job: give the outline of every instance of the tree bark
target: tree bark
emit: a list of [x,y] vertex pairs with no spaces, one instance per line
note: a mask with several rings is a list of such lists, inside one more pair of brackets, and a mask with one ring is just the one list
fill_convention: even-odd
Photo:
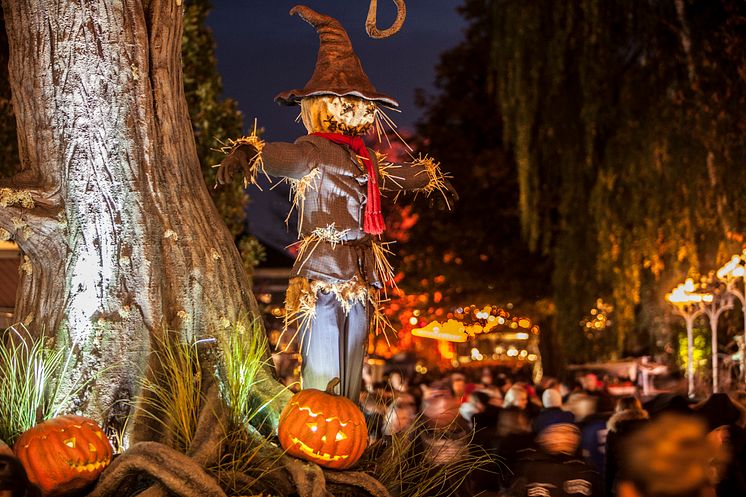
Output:
[[28,258],[17,298],[17,319],[25,322],[34,333],[56,334],[59,344],[75,351],[73,374],[63,382],[91,380],[71,408],[106,423],[120,402],[132,400],[140,391],[140,377],[147,372],[152,343],[164,329],[178,330],[186,341],[226,332],[226,322],[256,312],[256,305],[237,250],[207,191],[201,173],[183,90],[181,66],[182,8],[180,0],[2,0],[10,48],[10,79],[19,133],[21,172],[0,193],[0,227],[10,232]]

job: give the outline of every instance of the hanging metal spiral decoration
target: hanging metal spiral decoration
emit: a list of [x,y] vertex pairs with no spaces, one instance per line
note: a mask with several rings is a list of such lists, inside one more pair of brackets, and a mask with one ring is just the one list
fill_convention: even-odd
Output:
[[380,31],[377,26],[377,0],[370,0],[370,5],[366,21],[366,30],[369,36],[377,39],[390,37],[398,32],[401,28],[406,17],[406,6],[404,0],[393,0],[397,8],[397,14],[396,18],[390,27]]

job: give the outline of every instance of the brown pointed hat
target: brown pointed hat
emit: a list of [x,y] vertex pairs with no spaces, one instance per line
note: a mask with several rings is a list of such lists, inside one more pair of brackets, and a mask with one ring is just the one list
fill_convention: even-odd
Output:
[[354,96],[379,103],[392,108],[398,108],[398,102],[387,95],[377,92],[365,73],[359,59],[354,52],[348,34],[337,20],[326,15],[318,13],[306,6],[296,6],[290,11],[291,15],[297,14],[316,29],[320,39],[320,46],[314,73],[303,89],[289,90],[276,96],[275,101],[287,105],[298,104],[300,99],[305,97],[326,95],[347,96]]

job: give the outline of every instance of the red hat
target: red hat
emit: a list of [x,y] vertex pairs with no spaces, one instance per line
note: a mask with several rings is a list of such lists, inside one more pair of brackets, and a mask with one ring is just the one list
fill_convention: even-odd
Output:
[[320,46],[314,73],[303,89],[289,90],[276,96],[275,101],[287,105],[295,105],[304,97],[325,95],[344,96],[353,96],[380,103],[388,107],[396,108],[400,105],[392,98],[377,91],[363,70],[359,59],[354,52],[348,35],[340,23],[334,18],[318,13],[306,6],[296,6],[290,11],[291,15],[297,14],[316,29],[320,39]]

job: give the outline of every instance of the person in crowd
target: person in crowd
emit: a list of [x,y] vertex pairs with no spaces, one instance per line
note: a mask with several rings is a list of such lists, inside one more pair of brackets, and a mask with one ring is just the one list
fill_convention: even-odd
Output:
[[580,378],[580,382],[583,388],[583,392],[588,395],[597,399],[596,410],[598,412],[613,411],[615,404],[613,397],[606,390],[604,382],[599,380],[597,375],[593,373],[589,373]]
[[481,391],[487,393],[490,398],[490,405],[501,408],[503,400],[503,395],[501,391],[495,383],[493,372],[488,368],[484,367],[482,371],[480,382],[476,387],[475,390]]
[[411,428],[417,417],[417,409],[413,398],[409,394],[396,397],[386,409],[383,424],[383,435],[389,436],[405,432]]
[[640,401],[636,397],[628,396],[619,399],[614,413],[607,423],[607,429],[605,449],[604,479],[607,497],[616,495],[616,486],[621,458],[621,448],[623,441],[643,425],[648,420],[648,413],[643,409]]
[[395,393],[400,392],[407,392],[408,388],[407,383],[399,371],[392,371],[389,376],[389,386],[391,390]]
[[[517,455],[519,451],[533,446],[533,436],[531,428],[531,424],[525,409],[515,405],[509,404],[508,407],[501,409],[498,417],[496,435],[494,439],[494,450],[500,456],[511,471],[515,471],[515,465],[518,459]],[[510,478],[503,480],[503,486],[509,486]],[[506,399],[511,399],[510,391],[506,395]],[[527,399],[524,398],[524,406]]]
[[476,406],[476,411],[471,418],[471,425],[474,430],[474,441],[488,450],[496,434],[498,420],[500,412],[500,409],[491,404],[489,395],[481,391],[475,391],[470,394],[470,402]]
[[386,409],[386,400],[380,395],[380,391],[369,392],[364,390],[360,395],[360,401],[368,429],[370,441],[372,442],[381,438],[382,434],[382,430],[384,423],[384,417]]
[[495,381],[495,385],[500,391],[503,398],[509,389],[513,386],[513,382],[511,378],[504,374],[499,374]]
[[423,392],[422,401],[422,414],[425,422],[430,428],[441,429],[446,428],[450,425],[457,424],[461,427],[466,427],[466,424],[459,415],[459,408],[460,404],[459,399],[452,390],[450,381],[438,381],[428,386],[423,384],[421,387]]
[[716,487],[717,497],[738,497],[746,496],[746,433],[743,427],[744,414],[741,406],[733,402],[727,394],[721,393],[714,393],[705,401],[695,406],[695,413],[705,421],[709,433],[708,438],[716,454],[718,481]]
[[499,455],[496,453],[495,446],[500,409],[491,404],[491,397],[484,391],[476,390],[469,395],[469,400],[461,406],[462,411],[467,404],[475,405],[474,412],[470,419],[473,430],[471,450],[473,454],[491,454],[494,458],[485,468],[481,468],[473,472],[470,476],[470,485],[471,495],[477,495],[489,490],[494,486],[495,475],[500,473]]
[[588,416],[597,412],[598,399],[594,396],[589,395],[582,391],[573,391],[567,398],[563,405],[565,409],[573,414],[577,422],[581,422]]
[[571,424],[575,422],[575,416],[570,412],[562,409],[562,396],[558,390],[554,388],[547,388],[542,395],[542,400],[543,408],[535,418],[532,423],[533,432],[537,434],[547,427],[554,424],[567,423]]
[[528,393],[524,387],[517,385],[513,385],[505,394],[503,401],[503,409],[514,408],[522,411],[526,409],[528,405]]
[[581,391],[576,391],[570,395],[564,408],[573,413],[581,433],[581,455],[588,460],[599,473],[603,472],[604,466],[606,437],[607,431],[606,423],[613,413],[609,411],[597,411],[598,399]]
[[572,496],[599,497],[603,495],[599,475],[592,467],[576,455],[580,440],[580,432],[574,424],[567,423],[549,425],[536,437],[537,447],[519,452],[520,460],[516,468],[516,475],[508,493],[512,497],[568,497]]
[[459,407],[459,415],[467,422],[470,427],[473,427],[472,417],[485,409],[484,403],[480,397],[481,395],[487,398],[487,402],[489,402],[489,396],[483,392],[475,391],[467,395],[467,399]]
[[467,386],[466,377],[463,373],[459,372],[453,372],[450,376],[451,387],[453,394],[459,401],[461,403],[466,401],[466,388]]
[[715,497],[715,485],[716,474],[712,465],[713,457],[712,448],[708,441],[706,424],[695,417],[674,413],[664,413],[642,427],[623,441],[620,452],[623,458],[617,491],[620,497]]
[[494,376],[491,369],[485,366],[482,370],[480,377],[479,389],[485,390],[489,390],[491,388],[495,388],[494,381]]

